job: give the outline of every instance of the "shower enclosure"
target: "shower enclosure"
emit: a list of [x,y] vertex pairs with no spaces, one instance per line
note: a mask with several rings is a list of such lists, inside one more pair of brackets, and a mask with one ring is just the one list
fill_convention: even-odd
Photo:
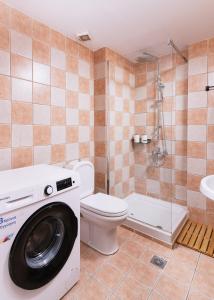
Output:
[[[137,59],[137,63],[131,67],[127,64],[122,66],[118,61],[107,61],[107,75],[108,97],[106,110],[107,124],[106,130],[107,138],[107,147],[108,173],[107,184],[109,193],[125,199],[129,205],[129,216],[125,225],[166,243],[172,245],[188,217],[188,211],[186,206],[185,195],[186,176],[185,171],[185,159],[181,154],[179,149],[181,141],[185,141],[186,137],[185,126],[180,126],[178,106],[185,105],[186,90],[181,87],[181,82],[187,75],[186,56],[178,50],[174,43],[169,41],[169,55],[158,57],[144,51]],[[149,136],[148,143],[135,143],[132,138],[134,134],[145,135]]]

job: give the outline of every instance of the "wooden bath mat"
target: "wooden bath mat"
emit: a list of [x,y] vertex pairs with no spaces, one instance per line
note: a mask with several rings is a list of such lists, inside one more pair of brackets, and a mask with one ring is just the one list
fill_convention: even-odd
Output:
[[189,220],[185,225],[182,230],[177,239],[177,243],[190,248],[198,251],[209,256],[214,257],[214,229],[212,226],[208,225],[200,224],[193,222]]

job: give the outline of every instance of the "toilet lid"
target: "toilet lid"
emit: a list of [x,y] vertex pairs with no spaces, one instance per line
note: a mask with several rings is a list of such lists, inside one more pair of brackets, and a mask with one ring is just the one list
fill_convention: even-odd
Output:
[[120,216],[125,215],[128,209],[128,204],[123,200],[116,197],[115,197],[101,193],[97,193],[87,197],[81,200],[81,207],[85,208],[86,209],[97,213],[98,214],[106,216]]

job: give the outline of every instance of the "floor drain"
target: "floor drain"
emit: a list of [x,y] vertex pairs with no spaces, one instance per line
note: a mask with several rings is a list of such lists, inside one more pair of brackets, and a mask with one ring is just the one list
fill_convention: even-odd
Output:
[[162,269],[164,268],[167,263],[168,262],[164,259],[155,255],[156,256],[153,256],[150,262],[154,265]]

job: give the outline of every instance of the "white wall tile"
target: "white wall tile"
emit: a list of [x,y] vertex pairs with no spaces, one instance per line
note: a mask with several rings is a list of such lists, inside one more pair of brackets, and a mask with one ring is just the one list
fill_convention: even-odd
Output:
[[115,111],[123,112],[123,105],[124,99],[120,97],[115,97],[114,108]]
[[125,85],[123,85],[122,88],[122,97],[125,99],[131,99],[131,90],[129,86]]
[[138,126],[146,126],[146,118],[147,114],[145,113],[139,113],[141,114],[136,114],[135,117],[135,125]]
[[4,123],[7,124],[11,122],[11,102],[6,100],[2,101],[0,101],[0,123]]
[[70,72],[66,72],[66,89],[73,91],[78,91],[79,89],[79,78],[77,74],[74,74]]
[[136,100],[141,100],[146,99],[147,95],[147,90],[146,86],[142,86],[144,87],[140,87],[136,88]]
[[79,96],[79,100],[78,105],[80,110],[90,110],[91,100],[89,95],[87,94],[79,93],[78,98]]
[[51,48],[51,66],[53,66],[60,69],[65,70],[66,63],[66,59],[65,54],[64,52],[55,48]]
[[79,123],[79,111],[76,109],[74,109],[66,108],[66,124],[69,125],[78,125]]
[[115,96],[115,82],[112,80],[110,80],[109,83],[109,95],[111,96]]
[[214,108],[209,107],[208,110],[208,124],[214,124]]
[[33,126],[31,125],[12,125],[12,147],[17,147],[32,146],[33,144]]
[[201,91],[199,92],[193,92],[188,94],[188,107],[191,108],[200,108],[207,107],[207,92],[205,91]]
[[78,63],[79,75],[79,76],[89,79],[90,77],[90,64],[87,62],[83,60],[79,59]]
[[66,139],[66,135],[65,126],[51,126],[51,143],[54,144],[61,144],[65,143]]
[[214,143],[207,143],[207,159],[213,159],[214,157]]
[[46,105],[33,104],[33,124],[48,125],[50,124],[50,106]]
[[188,141],[196,141],[205,142],[206,140],[207,130],[207,126],[205,125],[189,125],[188,128]]
[[214,84],[214,72],[210,73],[208,73],[208,85],[209,85],[213,86]]
[[60,106],[64,107],[65,105],[65,90],[63,89],[58,88],[54,87],[51,87],[51,104],[53,105]]
[[128,113],[123,113],[122,119],[123,117],[122,122],[122,126],[130,126],[130,114]]
[[51,147],[50,145],[48,146],[35,146],[34,149],[34,164],[45,164],[43,163],[49,164],[51,161]]
[[207,73],[207,56],[203,56],[201,57],[197,57],[189,60],[188,63],[188,71],[189,75],[195,75],[205,73]]
[[32,102],[32,82],[24,80],[13,78],[12,79],[12,100],[18,101],[31,102]]
[[171,97],[175,95],[175,86],[174,82],[166,82],[168,83],[164,83],[164,87],[163,92],[164,97]]
[[10,148],[6,148],[4,149],[0,149],[0,169],[1,171],[11,169],[11,150]]
[[185,201],[187,197],[187,191],[185,186],[176,185],[175,188],[175,195],[176,199]]
[[66,144],[66,161],[71,161],[79,158],[79,143],[74,143],[70,144]]
[[180,96],[176,96],[175,99],[175,106],[176,110],[183,110],[187,109],[188,105],[188,96],[186,95],[182,95]]
[[128,181],[130,177],[130,174],[129,169],[131,168],[128,167],[126,167],[122,169],[122,180],[123,182]]
[[124,73],[122,68],[115,66],[115,80],[118,82],[123,82],[123,75]]
[[146,166],[139,164],[135,164],[135,178],[137,178],[142,179],[146,177]]
[[50,66],[47,65],[34,62],[33,65],[33,78],[34,82],[36,82],[44,84],[50,85]]
[[160,182],[155,180],[148,179],[146,180],[147,192],[155,194],[160,194]]
[[170,169],[164,168],[160,168],[160,181],[168,183],[172,183],[172,170]]
[[129,84],[133,89],[135,86],[135,75],[133,74],[129,74]]
[[185,171],[187,168],[187,158],[184,156],[175,156],[175,169],[177,170],[181,170]]
[[123,127],[121,126],[116,126],[114,127],[114,131],[115,139],[116,141],[123,140]]
[[204,159],[188,158],[187,161],[187,169],[189,174],[206,175],[206,160]]
[[79,133],[79,142],[88,142],[90,139],[90,128],[87,126],[80,126],[78,127]]
[[123,155],[116,155],[115,158],[115,170],[122,169],[123,167]]
[[190,191],[188,189],[187,194],[187,204],[189,207],[193,207],[205,210],[206,208],[206,197],[203,196],[200,192]]

